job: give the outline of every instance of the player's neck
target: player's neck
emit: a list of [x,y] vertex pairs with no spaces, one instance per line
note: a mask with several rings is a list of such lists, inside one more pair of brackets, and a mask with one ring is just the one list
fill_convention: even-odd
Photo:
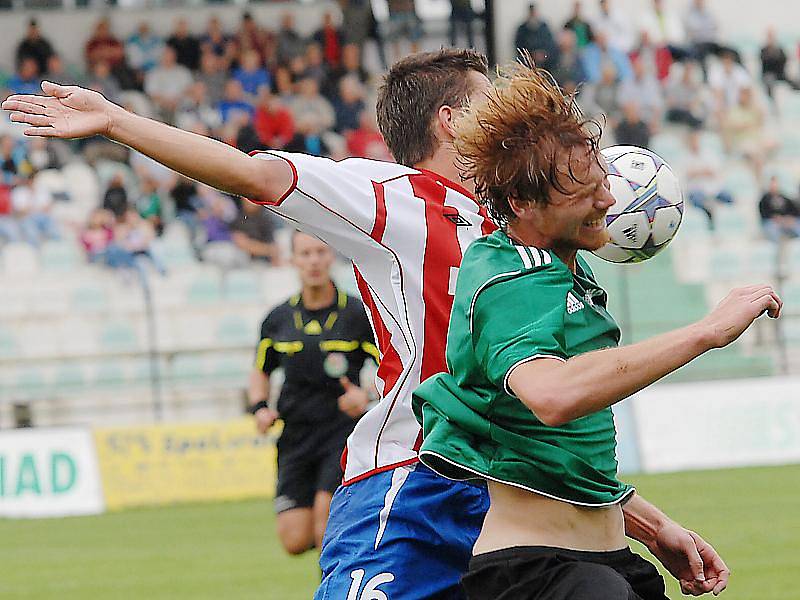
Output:
[[320,286],[304,286],[301,293],[303,306],[307,310],[319,310],[330,306],[335,301],[336,291],[333,283],[331,280]]
[[415,168],[431,171],[460,185],[471,193],[474,193],[474,182],[471,178],[462,180],[460,169],[456,166],[456,156],[454,150],[444,147],[440,147],[433,156],[414,165]]
[[576,272],[576,262],[577,250],[573,247],[566,247],[559,244],[553,240],[537,231],[527,227],[526,228],[524,223],[517,222],[508,226],[506,233],[511,239],[520,244],[527,246],[532,246],[537,248],[549,250],[554,254],[572,271]]

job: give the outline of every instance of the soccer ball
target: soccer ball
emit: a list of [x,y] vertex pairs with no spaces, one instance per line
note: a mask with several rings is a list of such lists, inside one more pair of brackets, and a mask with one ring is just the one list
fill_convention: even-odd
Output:
[[682,219],[684,204],[678,180],[669,165],[655,153],[643,148],[632,146],[612,146],[601,151],[608,165],[608,176],[611,192],[616,201],[607,213],[606,222],[611,241],[592,253],[608,261],[618,263],[630,263],[641,262],[654,256],[666,247],[676,234]]

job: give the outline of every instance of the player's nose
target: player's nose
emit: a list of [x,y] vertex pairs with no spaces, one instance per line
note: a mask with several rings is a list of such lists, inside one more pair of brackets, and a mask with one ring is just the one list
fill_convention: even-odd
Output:
[[595,206],[601,209],[606,210],[615,204],[616,200],[610,190],[603,186],[599,194],[595,198]]

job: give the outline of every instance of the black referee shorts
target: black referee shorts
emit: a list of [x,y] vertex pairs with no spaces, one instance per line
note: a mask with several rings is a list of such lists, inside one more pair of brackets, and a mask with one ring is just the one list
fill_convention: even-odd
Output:
[[471,560],[468,572],[461,580],[469,600],[667,600],[664,581],[654,565],[628,549],[608,552],[593,552],[536,546],[524,546],[505,549],[474,556]]
[[274,504],[276,513],[298,508],[309,508],[313,506],[315,496],[318,491],[326,491],[333,494],[341,482],[343,476],[340,460],[347,438],[353,426],[339,427],[334,429],[314,424],[286,424],[277,444],[277,486]]

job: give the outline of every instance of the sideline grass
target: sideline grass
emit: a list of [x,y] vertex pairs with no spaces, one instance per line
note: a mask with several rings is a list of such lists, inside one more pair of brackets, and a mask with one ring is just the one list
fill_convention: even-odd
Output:
[[[310,553],[298,558],[285,555],[276,541],[271,503],[265,500],[142,509],[96,516],[28,521],[0,520],[0,599],[194,599],[306,600],[312,596],[318,577],[315,554]],[[795,579],[800,570],[800,502],[800,466],[710,471],[631,477],[642,495],[714,543],[734,572],[729,590],[720,597],[726,600],[796,600],[799,596]],[[681,598],[676,585],[670,586],[670,598]]]

